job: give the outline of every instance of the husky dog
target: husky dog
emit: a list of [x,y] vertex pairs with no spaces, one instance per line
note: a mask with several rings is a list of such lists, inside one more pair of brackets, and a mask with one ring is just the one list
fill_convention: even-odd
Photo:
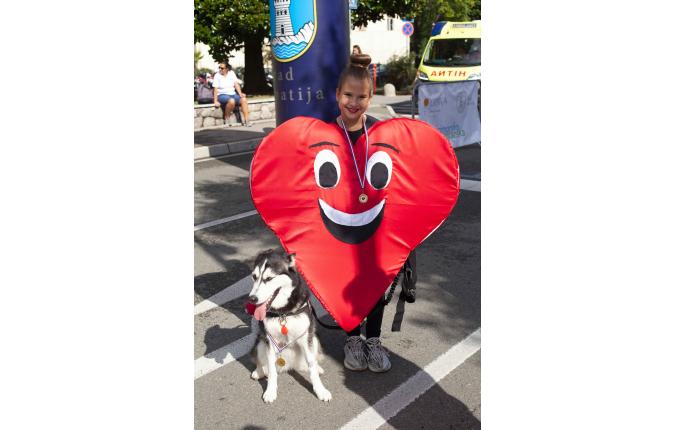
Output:
[[257,256],[252,274],[253,287],[249,295],[249,302],[254,306],[253,315],[259,326],[258,335],[251,354],[257,367],[251,374],[251,378],[258,380],[266,375],[268,382],[262,399],[267,403],[273,402],[277,397],[277,373],[292,370],[308,370],[313,389],[318,398],[323,401],[331,401],[331,394],[323,385],[319,376],[324,371],[317,362],[321,354],[319,341],[315,333],[316,323],[311,313],[308,288],[301,282],[295,267],[295,257],[276,250],[267,250]]

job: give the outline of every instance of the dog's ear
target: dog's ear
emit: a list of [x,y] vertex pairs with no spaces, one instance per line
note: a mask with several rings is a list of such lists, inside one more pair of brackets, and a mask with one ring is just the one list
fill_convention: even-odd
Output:
[[289,263],[289,267],[293,269],[297,268],[296,267],[295,264],[295,253],[291,253],[293,254],[288,254],[287,257]]

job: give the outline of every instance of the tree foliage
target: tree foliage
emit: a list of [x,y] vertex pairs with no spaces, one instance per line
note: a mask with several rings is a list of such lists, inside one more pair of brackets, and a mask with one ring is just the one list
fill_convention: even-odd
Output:
[[415,15],[415,32],[411,39],[411,51],[421,55],[431,34],[434,23],[440,21],[466,21],[476,19],[480,19],[480,0],[422,0],[417,2],[417,7]]
[[230,52],[235,51],[244,47],[245,38],[256,37],[262,39],[269,34],[269,7],[268,0],[195,0],[194,9],[194,32],[195,42],[201,42],[210,46],[210,55],[219,62],[227,58]]
[[404,18],[412,17],[416,9],[417,0],[359,0],[357,9],[353,11],[351,17],[352,21],[352,25],[359,26],[367,26],[369,21],[375,22],[381,20],[385,15],[392,16],[398,16]]
[[194,72],[196,76],[198,73],[198,64],[203,58],[203,54],[197,50],[195,48],[194,53]]

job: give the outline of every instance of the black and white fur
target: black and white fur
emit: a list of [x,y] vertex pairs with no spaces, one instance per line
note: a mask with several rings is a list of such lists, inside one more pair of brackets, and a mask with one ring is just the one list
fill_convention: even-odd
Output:
[[[332,396],[322,383],[319,376],[323,371],[318,362],[321,356],[320,344],[316,334],[316,322],[311,313],[311,309],[308,305],[301,313],[286,317],[287,337],[281,333],[280,317],[266,314],[262,322],[252,318],[252,324],[259,324],[258,336],[251,354],[257,367],[251,374],[251,378],[257,380],[265,376],[269,379],[262,399],[267,403],[272,403],[277,397],[277,385],[278,373],[293,370],[308,370],[313,389],[318,398],[323,401],[330,401]],[[258,255],[252,273],[253,287],[249,295],[249,301],[258,307],[266,303],[266,311],[278,314],[289,314],[302,308],[309,300],[309,291],[301,281],[295,267],[295,257],[279,251],[267,250]],[[281,341],[294,341],[279,354],[286,362],[283,367],[276,366],[277,354],[266,335],[271,335],[277,343]]]

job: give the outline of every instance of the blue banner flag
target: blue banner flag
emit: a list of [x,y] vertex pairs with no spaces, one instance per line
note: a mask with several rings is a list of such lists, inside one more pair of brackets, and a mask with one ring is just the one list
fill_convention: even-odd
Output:
[[273,65],[276,119],[277,126],[291,118],[298,116],[308,116],[331,122],[339,113],[335,97],[335,92],[339,76],[343,68],[347,65],[349,53],[349,10],[346,2],[331,0],[270,0],[270,10],[271,46],[273,57]]

